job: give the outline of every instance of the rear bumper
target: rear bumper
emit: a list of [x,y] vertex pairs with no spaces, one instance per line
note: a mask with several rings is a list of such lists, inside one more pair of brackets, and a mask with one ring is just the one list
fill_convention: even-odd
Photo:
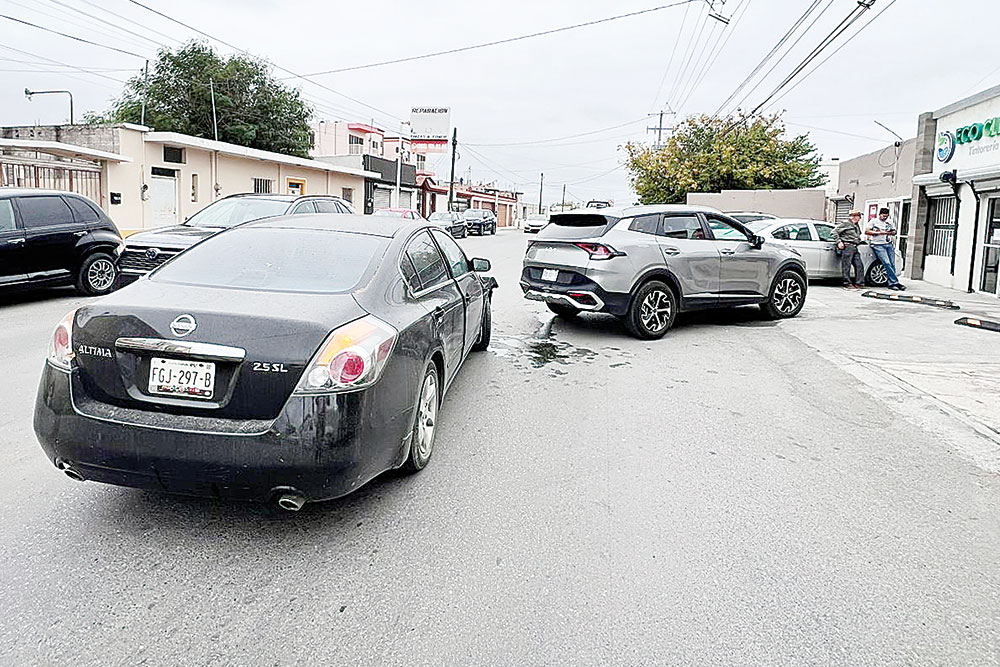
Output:
[[571,284],[561,284],[542,281],[532,278],[527,268],[522,275],[520,285],[526,299],[574,307],[582,311],[605,312],[618,316],[626,315],[631,297],[628,293],[616,293],[605,290],[596,283],[577,273]]
[[360,416],[371,413],[371,391],[329,396],[292,396],[276,420],[264,422],[230,422],[205,418],[180,418],[165,414],[111,409],[99,410],[85,400],[73,400],[82,389],[75,375],[46,365],[35,404],[34,429],[43,450],[56,467],[69,465],[87,480],[187,495],[267,501],[278,491],[293,489],[310,501],[334,498],[350,493],[384,470],[397,466],[403,459],[412,411],[376,425]]

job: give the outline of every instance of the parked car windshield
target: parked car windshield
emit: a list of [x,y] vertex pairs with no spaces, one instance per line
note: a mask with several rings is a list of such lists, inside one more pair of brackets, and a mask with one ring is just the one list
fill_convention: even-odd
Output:
[[183,224],[190,226],[222,228],[229,228],[245,222],[284,214],[289,206],[289,202],[284,200],[242,197],[224,199],[208,206],[191,217]]
[[361,234],[300,229],[255,227],[237,229],[217,235],[191,248],[152,274],[150,279],[157,282],[214,287],[282,292],[337,293],[353,290],[370,267],[382,257],[389,242],[386,238]]
[[732,218],[745,224],[751,222],[764,220],[769,221],[775,219],[770,216],[765,214],[727,214]]
[[465,211],[463,215],[464,219],[474,219],[483,218],[487,217],[487,212],[483,209],[470,209]]
[[[747,228],[748,228],[755,233],[758,233],[770,226],[774,221],[770,219],[758,219],[751,221],[743,221]],[[735,219],[740,220],[740,216],[733,216]]]
[[434,222],[442,222],[440,221],[448,222],[452,220],[452,214],[445,212],[434,212],[429,216],[429,221]]

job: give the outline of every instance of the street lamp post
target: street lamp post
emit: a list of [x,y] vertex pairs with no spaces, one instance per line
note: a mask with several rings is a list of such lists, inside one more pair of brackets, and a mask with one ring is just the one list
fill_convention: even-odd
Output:
[[30,89],[26,88],[24,92],[27,99],[30,101],[34,95],[49,94],[67,94],[69,97],[70,125],[74,124],[73,96],[71,92],[67,90],[51,90],[31,91]]

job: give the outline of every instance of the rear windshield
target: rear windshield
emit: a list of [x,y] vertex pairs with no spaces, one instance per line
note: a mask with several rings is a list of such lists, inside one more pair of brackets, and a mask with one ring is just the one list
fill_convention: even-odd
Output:
[[249,221],[275,216],[283,215],[288,208],[290,202],[281,200],[242,197],[219,201],[201,210],[183,224],[190,226],[221,228],[228,228]]
[[610,219],[606,216],[590,214],[580,214],[566,213],[551,216],[550,221],[553,225],[568,227],[601,227],[607,225]]
[[184,252],[152,274],[150,279],[159,282],[213,287],[284,292],[336,293],[354,290],[366,274],[382,257],[390,240],[385,238],[360,234],[302,229],[245,227],[218,234]]

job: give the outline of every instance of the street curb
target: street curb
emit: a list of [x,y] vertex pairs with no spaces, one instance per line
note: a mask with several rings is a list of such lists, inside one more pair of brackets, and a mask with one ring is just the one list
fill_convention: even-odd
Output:
[[962,307],[949,300],[935,299],[913,295],[889,294],[868,290],[861,295],[864,297],[892,301],[898,301],[921,304],[945,309],[956,310],[960,310]]
[[973,328],[977,328],[995,332],[1000,332],[1000,323],[976,318],[963,317],[955,320],[954,324]]

